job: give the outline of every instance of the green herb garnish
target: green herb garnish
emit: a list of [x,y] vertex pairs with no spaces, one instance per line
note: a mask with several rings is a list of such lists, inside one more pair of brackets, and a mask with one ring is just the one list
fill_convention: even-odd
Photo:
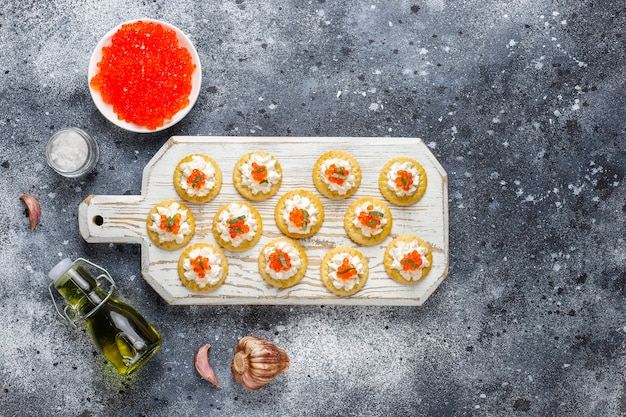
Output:
[[285,255],[284,253],[279,253],[279,260],[283,268],[288,269],[289,267],[286,260]]
[[197,184],[203,179],[203,175],[198,175],[194,180],[192,184],[192,188],[196,188]]
[[303,209],[302,211],[303,219],[303,225],[301,229],[302,230],[306,230],[308,226],[309,220],[309,215],[308,211]]
[[228,223],[231,225],[237,223],[237,222],[245,220],[246,216],[244,215],[242,215],[238,217],[229,221]]

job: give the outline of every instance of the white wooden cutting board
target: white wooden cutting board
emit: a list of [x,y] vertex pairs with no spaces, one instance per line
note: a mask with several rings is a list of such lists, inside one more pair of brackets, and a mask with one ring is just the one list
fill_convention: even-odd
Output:
[[[274,137],[248,137],[174,136],[168,140],[144,168],[141,195],[90,195],[79,205],[79,229],[84,239],[91,243],[141,243],[141,268],[144,279],[170,304],[269,304],[394,305],[421,305],[447,276],[449,252],[447,175],[423,141],[416,138]],[[203,204],[184,203],[191,209],[196,220],[196,233],[189,244],[205,241],[216,244],[211,230],[215,213],[224,203],[243,200],[234,187],[232,180],[232,169],[241,156],[255,150],[271,153],[282,164],[283,182],[277,195],[263,202],[251,202],[261,214],[263,222],[263,235],[258,244],[244,253],[225,251],[229,264],[229,274],[224,284],[212,293],[196,293],[186,288],[178,278],[177,263],[183,249],[172,251],[160,249],[148,237],[146,229],[147,216],[152,207],[163,200],[180,199],[173,185],[173,172],[179,161],[191,153],[202,153],[211,156],[220,166],[224,179],[221,191],[215,199]],[[299,240],[307,253],[309,264],[305,277],[292,288],[277,289],[265,283],[258,271],[257,259],[261,249],[268,241],[282,236],[274,221],[274,207],[281,195],[290,190],[301,188],[309,190],[320,196],[325,208],[325,219],[319,232],[311,238]],[[380,244],[368,247],[355,245],[347,236],[343,226],[344,212],[356,198],[371,196],[383,199],[378,186],[378,177],[384,163],[397,156],[412,157],[423,165],[427,174],[428,184],[425,194],[416,204],[406,207],[389,204],[393,217],[393,226],[389,237]],[[319,271],[321,259],[328,250],[343,245],[358,247],[368,259],[370,269],[369,278],[362,290],[349,297],[339,297],[329,292],[321,282]],[[433,265],[429,274],[421,281],[412,285],[404,285],[389,279],[382,262],[385,248],[393,238],[406,234],[416,235],[430,243],[433,253]],[[359,163],[362,171],[361,185],[355,194],[346,200],[332,200],[320,195],[313,184],[312,169],[319,156],[332,149],[345,150],[353,155]]]

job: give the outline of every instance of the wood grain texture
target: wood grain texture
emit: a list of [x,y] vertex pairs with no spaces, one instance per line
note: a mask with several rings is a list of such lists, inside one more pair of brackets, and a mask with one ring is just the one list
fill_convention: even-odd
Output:
[[[448,186],[446,173],[420,138],[244,137],[174,136],[158,151],[143,171],[142,192],[141,196],[89,196],[79,206],[79,230],[84,239],[91,243],[137,243],[142,245],[141,260],[143,278],[170,304],[192,305],[209,304],[263,304],[398,305],[422,305],[447,276],[449,252],[448,233]],[[179,199],[173,184],[173,172],[179,160],[192,153],[203,153],[217,161],[223,173],[224,181],[220,193],[210,202],[202,204],[186,203],[196,218],[196,233],[189,244],[203,242],[216,243],[211,231],[214,215],[223,204],[242,199],[232,183],[232,170],[240,156],[255,150],[271,153],[283,167],[283,182],[278,193],[270,199],[252,203],[262,216],[264,233],[258,244],[249,250],[241,253],[225,251],[229,264],[229,274],[223,285],[211,294],[195,293],[184,286],[178,278],[177,262],[184,249],[169,251],[158,248],[146,235],[146,217],[153,205],[165,199]],[[320,195],[326,214],[321,228],[316,235],[299,241],[306,251],[310,263],[305,276],[296,286],[284,289],[275,288],[266,283],[258,272],[258,255],[262,247],[271,240],[283,236],[274,221],[274,208],[279,198],[287,191],[303,188],[318,194],[312,180],[313,166],[319,155],[334,149],[346,150],[356,158],[362,169],[361,185],[353,196],[345,200],[332,200]],[[370,271],[369,280],[362,290],[350,297],[338,297],[328,291],[321,282],[319,271],[321,259],[328,250],[338,246],[356,246],[345,233],[343,221],[345,211],[355,199],[367,196],[383,199],[377,182],[380,171],[387,161],[397,156],[409,156],[422,164],[428,176],[428,186],[421,200],[410,206],[389,205],[393,215],[393,226],[390,234],[381,244],[358,247],[368,259]],[[407,234],[419,236],[432,245],[433,266],[429,274],[418,284],[403,285],[392,280],[385,271],[383,261],[385,248],[393,238]]]

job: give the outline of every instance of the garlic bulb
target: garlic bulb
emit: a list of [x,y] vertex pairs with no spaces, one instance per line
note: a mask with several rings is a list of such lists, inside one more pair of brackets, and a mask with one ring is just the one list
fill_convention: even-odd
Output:
[[287,371],[290,363],[288,355],[284,351],[268,341],[254,336],[246,336],[239,341],[234,350],[234,357],[231,366],[231,370],[236,381],[249,390],[257,390],[273,380],[278,375]]

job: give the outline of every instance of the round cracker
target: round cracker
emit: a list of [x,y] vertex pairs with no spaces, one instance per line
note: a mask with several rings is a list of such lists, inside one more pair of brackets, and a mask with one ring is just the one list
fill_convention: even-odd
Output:
[[[246,251],[255,245],[259,240],[262,234],[262,219],[258,211],[249,203],[241,201],[224,204],[217,212],[214,218],[212,229],[215,239],[220,246],[231,251],[240,252]],[[232,243],[221,238],[220,234],[217,228],[220,214],[230,206],[230,204],[237,204],[246,206],[250,211],[252,216],[256,219],[258,226],[255,234],[252,240],[247,240],[243,242],[238,246],[234,246]]]
[[[363,197],[353,202],[346,211],[344,218],[344,227],[351,240],[360,245],[374,245],[385,240],[391,231],[393,221],[392,214],[386,203],[379,199],[372,197]],[[382,229],[381,233],[369,237],[364,235],[360,227],[354,225],[353,223],[357,216],[356,212],[356,208],[360,206],[369,201],[372,205],[381,207],[385,217],[387,220],[387,224]]]
[[[179,258],[178,267],[178,271],[179,277],[183,284],[190,289],[197,292],[209,292],[213,291],[223,284],[228,274],[228,261],[223,251],[215,245],[209,243],[201,242],[188,246]],[[200,287],[197,282],[188,280],[184,274],[185,271],[183,265],[184,260],[188,257],[191,251],[197,248],[201,248],[203,247],[208,247],[212,249],[214,253],[220,256],[220,266],[222,269],[222,275],[219,281],[215,284],[211,285],[207,285],[204,287]]]
[[[396,281],[403,284],[414,284],[421,281],[429,272],[432,266],[432,251],[430,245],[424,240],[416,236],[407,235],[403,235],[392,240],[387,247],[384,253],[383,262],[385,269],[391,278]],[[401,241],[404,242],[409,243],[413,241],[417,241],[419,245],[427,248],[428,252],[426,258],[429,262],[429,266],[422,269],[422,276],[417,280],[408,280],[403,277],[397,269],[392,268],[393,258],[390,253],[393,248]]]
[[[367,258],[358,250],[354,248],[344,246],[335,248],[326,253],[321,262],[320,267],[320,275],[323,283],[329,291],[340,296],[349,296],[357,292],[366,284],[369,274],[369,270]],[[362,261],[364,268],[363,272],[360,276],[359,283],[353,287],[350,291],[335,288],[329,275],[330,273],[330,269],[328,264],[334,255],[341,252],[345,252],[353,256],[358,256]]]
[[[332,199],[344,199],[349,197],[354,194],[360,185],[361,177],[361,172],[359,164],[354,157],[347,152],[339,150],[333,150],[325,153],[318,158],[313,168],[313,181],[318,191],[325,196]],[[356,180],[355,185],[344,194],[339,193],[331,190],[328,185],[324,182],[322,178],[324,174],[321,170],[322,164],[325,160],[335,158],[346,160],[350,165],[351,169],[351,173],[355,175]]]
[[[160,247],[167,250],[174,250],[179,249],[187,245],[195,233],[195,220],[192,212],[183,202],[176,200],[165,200],[153,206],[153,207],[147,216],[146,227],[148,235],[155,244]],[[159,234],[149,229],[153,223],[151,215],[157,212],[157,207],[168,207],[173,203],[178,203],[181,209],[186,210],[188,213],[187,221],[190,226],[191,232],[184,236],[184,240],[180,243],[176,243],[175,241],[160,242]]]
[[[216,161],[204,154],[191,154],[182,159],[177,165],[174,171],[173,180],[175,188],[180,197],[187,201],[194,203],[203,203],[211,200],[216,197],[220,190],[222,185],[222,173]],[[187,191],[180,186],[182,178],[182,170],[180,169],[181,165],[191,161],[193,156],[200,156],[208,162],[213,165],[216,174],[214,175],[216,183],[206,196],[192,196],[187,193]]]
[[[379,187],[382,194],[387,200],[394,204],[405,206],[413,204],[420,200],[424,194],[427,187],[427,175],[422,165],[414,159],[407,157],[398,157],[392,159],[385,164],[382,169],[379,176]],[[416,190],[412,195],[400,196],[397,195],[395,190],[388,187],[387,182],[387,175],[393,163],[409,162],[417,169],[419,182]]]
[[[289,191],[280,198],[275,207],[275,220],[278,227],[283,234],[294,239],[306,238],[314,235],[320,228],[324,219],[324,209],[321,200],[313,192],[306,190],[301,189]],[[314,204],[318,211],[318,221],[311,229],[308,233],[294,233],[289,231],[288,222],[282,217],[282,212],[286,205],[287,200],[296,195],[299,195],[303,197],[307,197]]]
[[[308,259],[306,253],[301,245],[292,239],[284,238],[278,238],[269,242],[261,249],[258,260],[259,271],[266,282],[275,287],[280,288],[287,288],[295,285],[303,278],[306,272],[308,264]],[[295,275],[285,280],[275,279],[266,271],[267,259],[265,255],[265,249],[269,247],[273,247],[280,242],[285,242],[291,245],[297,250],[302,262],[302,264]]]
[[[260,151],[252,151],[240,158],[233,169],[233,182],[236,189],[246,199],[254,201],[262,201],[268,199],[276,194],[282,183],[282,169],[279,163],[271,154]],[[257,192],[255,195],[249,187],[243,184],[243,176],[240,168],[249,161],[254,153],[263,157],[270,156],[276,161],[276,170],[280,176],[279,181],[271,186],[268,193]]]

